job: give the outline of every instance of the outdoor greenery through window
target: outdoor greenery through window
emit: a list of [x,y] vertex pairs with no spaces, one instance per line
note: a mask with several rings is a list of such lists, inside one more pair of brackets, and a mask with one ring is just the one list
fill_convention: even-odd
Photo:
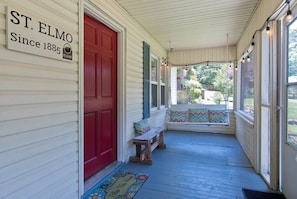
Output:
[[212,64],[208,63],[204,65],[199,65],[179,67],[176,68],[177,80],[177,104],[210,104],[225,105],[227,109],[233,109],[233,64],[219,63]]
[[250,57],[250,61],[245,61],[245,62],[241,64],[241,79],[240,98],[240,110],[241,110],[247,114],[248,116],[253,118],[254,116],[254,62],[253,55],[251,52],[248,56]]
[[297,147],[297,21],[295,20],[289,24],[288,27],[288,42],[287,50],[288,48],[287,55],[287,142],[295,147]]

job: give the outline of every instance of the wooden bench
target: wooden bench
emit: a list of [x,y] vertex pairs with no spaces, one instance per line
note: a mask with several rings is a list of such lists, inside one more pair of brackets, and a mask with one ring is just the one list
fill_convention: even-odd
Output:
[[[134,156],[130,156],[130,161],[140,163],[152,165],[152,151],[156,148],[164,149],[166,148],[166,144],[164,144],[164,130],[166,129],[159,127],[154,127],[149,130],[141,135],[134,137],[133,140],[132,140],[136,147],[136,155]],[[144,146],[144,149],[142,149],[142,146]]]

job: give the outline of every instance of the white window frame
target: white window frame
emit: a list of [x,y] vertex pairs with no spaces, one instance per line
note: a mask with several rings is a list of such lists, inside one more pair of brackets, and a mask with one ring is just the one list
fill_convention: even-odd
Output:
[[289,37],[289,32],[288,30],[289,26],[293,24],[293,23],[297,23],[297,19],[296,18],[287,24],[286,25],[286,34],[287,32],[286,41],[286,46],[285,46],[287,49],[285,57],[286,66],[285,79],[284,77],[285,83],[284,81],[285,87],[285,95],[284,95],[286,99],[285,98],[286,104],[285,108],[286,114],[286,143],[290,146],[296,150],[297,150],[297,145],[291,141],[289,139],[289,117],[288,115],[290,111],[289,104],[289,88],[292,87],[296,87],[297,85],[297,80],[289,81],[289,63],[288,59],[289,59],[288,55],[289,51],[288,45],[290,44],[288,43]]
[[[166,107],[167,97],[166,92],[167,94],[166,89],[167,91],[166,86],[166,75],[167,65],[162,65],[160,66],[159,64],[160,69],[159,70],[160,77],[159,78],[160,90],[159,94],[160,92],[160,104],[159,109],[165,108]],[[162,104],[162,87],[164,87],[164,104]],[[164,79],[162,82],[162,70],[164,74]]]
[[[159,58],[153,54],[151,54],[150,63],[150,89],[151,93],[150,94],[151,98],[151,102],[150,107],[151,105],[151,111],[153,111],[158,110],[159,104],[159,94],[157,93],[159,93],[158,89],[159,90],[158,86],[159,82],[159,75],[160,77],[159,71],[160,65],[159,67],[160,63]],[[157,102],[156,107],[154,107],[152,106],[153,100],[153,85],[157,86],[157,90],[156,93],[157,91],[156,97],[157,95]],[[154,80],[153,81],[152,77],[153,79],[152,70],[153,64],[152,66],[153,60],[155,60],[157,64],[156,65],[156,78],[158,79]]]
[[[159,57],[153,54],[151,54],[150,69],[150,82],[151,98],[151,102],[150,107],[151,105],[151,111],[156,111],[165,108],[167,103],[167,99],[166,90],[167,92],[166,83],[166,70],[167,70],[166,66],[161,66],[160,59]],[[157,87],[157,105],[156,107],[152,107],[153,97],[153,88],[152,90],[153,85],[156,85]],[[156,72],[156,81],[152,79],[152,64],[153,60],[155,60],[157,61]],[[164,104],[161,103],[162,98],[161,93],[162,95],[161,87],[164,86]],[[162,71],[160,70],[164,70],[164,79],[162,82]]]
[[[244,100],[242,94],[243,94],[242,89],[242,77],[243,79],[242,73],[243,67],[245,67],[241,62],[240,70],[238,71],[239,79],[240,84],[239,84],[238,88],[239,100],[238,109],[242,115],[244,115],[250,121],[254,121],[255,109],[255,92],[254,95],[254,113],[253,115],[249,114],[242,109],[242,100]],[[255,59],[253,62],[253,70],[254,75],[253,79],[254,83],[254,89],[255,87],[255,80],[256,76],[255,65]],[[251,56],[253,55],[255,57],[254,51],[253,50],[248,54],[247,55]]]

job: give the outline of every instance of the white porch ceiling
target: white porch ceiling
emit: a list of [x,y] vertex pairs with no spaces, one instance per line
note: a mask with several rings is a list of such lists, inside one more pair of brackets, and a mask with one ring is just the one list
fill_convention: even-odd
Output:
[[237,43],[249,22],[253,14],[262,0],[115,0],[155,38],[167,49],[173,48],[175,50],[179,50],[205,48],[225,46],[227,45],[227,33],[228,37],[229,45],[233,45]]

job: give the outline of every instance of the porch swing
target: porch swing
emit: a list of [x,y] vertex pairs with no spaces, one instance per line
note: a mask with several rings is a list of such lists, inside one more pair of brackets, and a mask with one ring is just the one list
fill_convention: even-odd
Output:
[[[184,130],[200,132],[229,133],[227,134],[233,133],[234,129],[232,124],[230,127],[230,114],[227,108],[227,102],[225,106],[217,105],[202,105],[198,104],[186,105],[175,105],[168,109],[167,119],[166,117],[167,130]],[[231,67],[231,63],[229,61],[229,44],[228,33],[227,36],[227,44],[226,46],[228,67]],[[207,66],[210,61],[207,61]]]

